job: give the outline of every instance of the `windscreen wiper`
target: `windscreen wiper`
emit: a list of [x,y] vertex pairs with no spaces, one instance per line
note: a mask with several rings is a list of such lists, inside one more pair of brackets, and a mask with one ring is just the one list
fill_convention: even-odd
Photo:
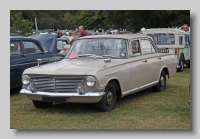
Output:
[[119,59],[120,58],[115,56],[109,55],[102,55],[102,57],[106,57]]

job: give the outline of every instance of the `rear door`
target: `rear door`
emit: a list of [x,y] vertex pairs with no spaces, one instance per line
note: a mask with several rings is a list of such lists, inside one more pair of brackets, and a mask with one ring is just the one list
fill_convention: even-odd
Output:
[[158,76],[159,78],[161,68],[163,64],[162,56],[161,55],[163,54],[156,53],[156,52],[153,46],[154,46],[153,42],[149,39],[142,39],[140,40],[142,49],[142,53],[146,58],[145,57],[146,63],[147,65],[148,63],[148,69],[147,74],[149,75],[145,75],[149,78],[146,78],[146,84],[150,84],[155,82],[158,81]]

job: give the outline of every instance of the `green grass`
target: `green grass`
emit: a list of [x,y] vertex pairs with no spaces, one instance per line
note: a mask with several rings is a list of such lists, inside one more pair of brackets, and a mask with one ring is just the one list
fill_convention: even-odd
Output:
[[152,88],[147,89],[131,95],[125,97],[118,100],[114,110],[110,112],[98,112],[96,109],[94,104],[83,104],[73,103],[59,104],[55,104],[51,107],[46,109],[37,109],[33,106],[32,101],[27,98],[23,95],[19,94],[19,89],[11,90],[10,103],[10,129],[78,129],[117,129],[121,129],[125,130],[132,129],[165,129],[190,130],[190,105],[186,102],[188,102],[189,96],[188,86],[190,82],[190,69],[186,68],[185,67],[184,72],[179,73],[179,72],[169,79],[167,79],[167,87],[165,91],[159,93],[153,92]]

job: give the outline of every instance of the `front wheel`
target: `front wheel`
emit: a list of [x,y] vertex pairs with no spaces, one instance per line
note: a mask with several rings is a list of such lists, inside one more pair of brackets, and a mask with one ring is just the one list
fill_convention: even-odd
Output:
[[105,94],[102,98],[96,105],[98,110],[104,112],[110,111],[114,109],[116,102],[116,91],[114,85],[112,83],[108,83],[105,89]]
[[53,103],[49,102],[45,102],[32,100],[33,104],[36,108],[46,108],[52,106]]
[[166,88],[166,75],[165,71],[162,71],[160,75],[159,81],[157,85],[153,86],[153,90],[157,92],[161,92],[165,90]]

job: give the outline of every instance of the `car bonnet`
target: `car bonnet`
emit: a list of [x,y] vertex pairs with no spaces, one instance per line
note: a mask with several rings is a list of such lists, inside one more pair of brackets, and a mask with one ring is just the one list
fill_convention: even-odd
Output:
[[47,50],[47,51],[52,52],[53,52],[55,47],[56,47],[57,39],[57,35],[53,34],[39,34],[35,35],[29,36],[39,41]]

